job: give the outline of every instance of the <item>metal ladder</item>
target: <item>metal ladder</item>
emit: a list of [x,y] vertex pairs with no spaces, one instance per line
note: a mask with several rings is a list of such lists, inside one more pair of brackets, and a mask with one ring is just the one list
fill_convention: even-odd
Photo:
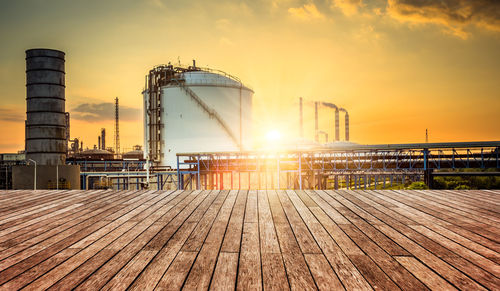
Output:
[[210,118],[214,118],[230,137],[238,148],[239,149],[241,150],[241,146],[239,143],[238,139],[234,134],[226,123],[222,118],[217,112],[217,111],[211,108],[192,90],[187,86],[186,85],[184,81],[183,80],[178,82],[179,86],[208,114]]

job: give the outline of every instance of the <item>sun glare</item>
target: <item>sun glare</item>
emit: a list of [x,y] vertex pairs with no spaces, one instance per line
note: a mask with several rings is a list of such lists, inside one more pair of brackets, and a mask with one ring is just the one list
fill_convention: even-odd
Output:
[[275,142],[281,139],[281,133],[279,131],[275,130],[270,130],[272,131],[268,131],[266,135],[266,138],[268,142]]

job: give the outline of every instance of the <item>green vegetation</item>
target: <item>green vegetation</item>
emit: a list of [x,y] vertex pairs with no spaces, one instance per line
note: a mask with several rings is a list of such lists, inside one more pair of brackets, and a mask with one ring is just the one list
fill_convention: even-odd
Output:
[[406,189],[411,190],[424,190],[429,189],[425,183],[423,182],[413,182],[407,187],[406,188]]
[[434,177],[433,189],[451,189],[458,190],[481,189],[500,189],[500,177],[488,176],[488,177],[475,176],[471,177]]

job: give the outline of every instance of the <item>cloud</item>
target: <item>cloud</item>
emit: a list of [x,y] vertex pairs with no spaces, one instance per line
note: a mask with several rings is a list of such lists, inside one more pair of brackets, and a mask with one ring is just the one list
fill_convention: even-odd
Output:
[[163,9],[167,7],[166,6],[165,3],[161,0],[151,0],[149,1],[151,5],[155,6],[155,7]]
[[230,30],[231,26],[231,21],[229,19],[225,18],[220,18],[222,19],[217,19],[215,22],[215,27],[220,30],[226,31]]
[[331,7],[339,8],[345,15],[350,16],[358,13],[358,9],[362,7],[363,5],[363,1],[361,0],[333,0],[332,4],[331,2]]
[[500,32],[500,1],[496,0],[443,0],[439,1],[427,0],[388,0],[387,9],[387,14],[396,19],[402,22],[417,23],[431,23],[443,26],[446,32],[450,33],[459,37],[465,39],[469,36],[468,27],[473,26],[493,31]]
[[322,14],[313,3],[309,3],[311,4],[305,4],[302,6],[297,8],[293,8],[293,7],[288,9],[289,14],[299,19],[304,20],[321,20],[325,19],[325,15]]
[[17,122],[23,122],[25,121],[26,113],[20,110],[18,110],[7,108],[0,108],[0,121]]
[[[115,107],[114,103],[84,103],[75,107],[70,113],[71,119],[75,119],[90,122],[97,122],[114,120]],[[124,106],[119,106],[119,116],[121,121],[136,121],[140,120],[141,116],[141,109]]]

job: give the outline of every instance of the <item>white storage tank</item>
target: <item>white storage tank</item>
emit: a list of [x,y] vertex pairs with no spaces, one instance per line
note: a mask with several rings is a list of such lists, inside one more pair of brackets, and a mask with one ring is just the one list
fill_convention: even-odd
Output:
[[193,60],[193,66],[182,66],[164,65],[153,68],[146,77],[146,87],[143,93],[144,101],[144,156],[152,161],[158,166],[176,168],[177,164],[176,153],[185,152],[215,152],[249,150],[252,144],[251,132],[252,114],[252,101],[253,91],[242,83],[238,78],[217,70],[196,67]]

